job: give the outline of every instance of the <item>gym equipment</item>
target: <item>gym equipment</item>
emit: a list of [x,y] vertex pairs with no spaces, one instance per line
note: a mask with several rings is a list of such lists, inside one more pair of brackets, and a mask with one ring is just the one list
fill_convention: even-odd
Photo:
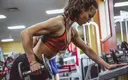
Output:
[[125,55],[127,54],[125,50],[116,50],[116,53],[115,54],[117,58],[119,64],[120,63],[127,63],[128,62],[127,59],[128,57]]
[[[42,72],[44,69],[45,71],[48,75],[49,78],[52,79],[52,71],[49,64],[46,62],[46,59],[43,55],[43,63],[44,63],[41,67]],[[21,79],[22,80],[24,80],[24,77],[31,74],[32,72],[30,70],[28,71],[23,72],[24,65],[23,67],[23,62],[19,62],[18,67],[19,75]]]
[[5,80],[3,79],[8,80],[9,78],[9,76],[8,76],[10,72],[11,67],[13,62],[13,59],[9,57],[6,57],[8,58],[3,61],[0,60],[0,72],[1,76],[0,74],[0,80]]
[[112,49],[109,49],[113,58],[114,62],[117,63],[118,63],[117,57],[115,53],[115,50],[111,48]]
[[96,63],[93,64],[89,65],[86,73],[86,75],[85,77],[84,75],[82,80],[108,80],[114,78],[115,78],[124,74],[128,74],[128,66],[119,67],[115,69],[111,70],[102,71],[99,73],[97,73],[98,77],[93,78],[89,75],[92,74],[94,74],[94,72],[91,72],[91,71],[94,65],[95,67]]
[[78,61],[75,61],[79,59],[76,59],[76,56],[71,56],[63,59],[64,61],[64,65],[60,68],[58,69],[60,78],[60,80],[76,80],[76,78],[80,80],[82,80],[81,77],[80,65],[79,67],[77,64],[78,63],[74,63]]
[[[84,58],[81,58],[81,65],[82,69],[81,67],[82,73],[82,80],[109,80],[113,78],[115,78],[124,74],[128,74],[128,66],[119,67],[111,70],[102,70],[101,67],[103,66],[99,65],[95,64],[97,63],[93,63],[87,66],[89,67],[85,68],[84,64],[86,63],[84,62],[83,61]],[[94,78],[91,74],[95,75],[96,73],[97,77],[95,76]],[[94,70],[95,68],[95,72]],[[85,72],[86,70],[86,74]]]
[[127,63],[128,62],[127,59],[128,57],[125,55],[127,54],[126,50],[122,49],[116,49],[118,50],[110,49],[110,51],[112,54],[112,56],[115,62],[115,63],[119,64],[117,63]]
[[[21,80],[24,80],[24,77],[31,74],[32,72],[30,70],[25,72],[22,72],[21,68],[23,64],[23,62],[20,62],[18,65],[19,77],[20,75]],[[41,66],[41,69],[44,69],[44,66]]]
[[121,47],[122,49],[125,48],[123,49],[128,50],[128,43],[125,41],[124,40],[121,44]]
[[8,68],[9,69],[11,70],[11,67],[13,63],[14,59],[11,57],[7,57],[6,62],[5,60],[5,64]]
[[102,59],[104,59],[107,63],[112,64],[114,64],[115,63],[113,58],[111,54],[112,53],[108,54],[102,53]]
[[125,41],[123,41],[120,46],[120,50],[121,48],[124,52],[126,57],[128,57],[128,43]]
[[[96,63],[92,62],[93,61],[88,58],[81,58],[81,66],[82,76],[82,80],[89,80],[93,78],[97,78],[100,71],[100,68]],[[84,62],[87,61],[87,64]],[[89,61],[88,62],[88,60],[89,60]],[[88,65],[88,63],[89,63],[89,64]],[[84,65],[85,64],[87,65]]]
[[124,67],[120,67],[112,70],[106,71],[99,73],[99,75],[97,79],[98,80],[106,80],[114,78],[118,76],[120,76],[124,74],[127,74],[128,72],[128,66],[122,66]]

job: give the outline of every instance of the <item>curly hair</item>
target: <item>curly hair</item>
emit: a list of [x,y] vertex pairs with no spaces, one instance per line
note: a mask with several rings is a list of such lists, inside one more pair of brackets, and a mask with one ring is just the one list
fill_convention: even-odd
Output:
[[74,20],[74,19],[79,17],[80,14],[82,9],[84,9],[86,12],[92,5],[97,9],[98,8],[98,4],[97,4],[96,0],[69,0],[68,4],[65,8],[64,15],[68,18],[72,20]]

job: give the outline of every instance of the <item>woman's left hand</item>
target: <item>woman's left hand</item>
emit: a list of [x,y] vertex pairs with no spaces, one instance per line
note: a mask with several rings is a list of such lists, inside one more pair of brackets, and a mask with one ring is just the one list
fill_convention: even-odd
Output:
[[128,63],[122,63],[120,64],[113,64],[109,65],[107,69],[111,70],[116,68],[124,66],[128,66]]

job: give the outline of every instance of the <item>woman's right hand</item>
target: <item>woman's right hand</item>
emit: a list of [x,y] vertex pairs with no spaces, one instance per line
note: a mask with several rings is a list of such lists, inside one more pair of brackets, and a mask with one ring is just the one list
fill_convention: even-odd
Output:
[[32,75],[37,75],[41,74],[41,65],[36,61],[32,61],[30,64],[30,70],[32,71]]

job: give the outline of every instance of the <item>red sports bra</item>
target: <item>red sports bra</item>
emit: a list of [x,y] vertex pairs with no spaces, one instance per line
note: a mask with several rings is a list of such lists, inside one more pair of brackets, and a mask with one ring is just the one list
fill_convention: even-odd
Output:
[[[65,27],[65,32],[60,36],[54,37],[50,35],[43,35],[41,38],[42,41],[48,48],[52,49],[52,50],[57,52],[61,50],[65,50],[68,46],[69,42],[68,44],[67,39],[66,29]],[[66,24],[65,25],[66,27]]]

